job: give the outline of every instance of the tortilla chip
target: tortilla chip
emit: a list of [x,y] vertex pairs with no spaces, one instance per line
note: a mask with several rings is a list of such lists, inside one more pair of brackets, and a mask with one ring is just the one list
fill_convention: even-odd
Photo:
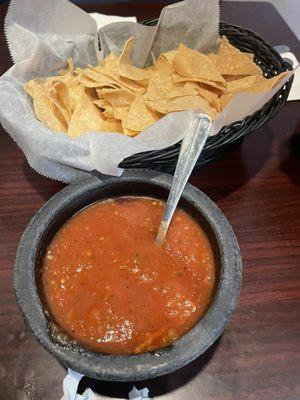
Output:
[[211,61],[216,65],[217,61],[217,56],[218,58],[217,54],[213,53],[208,54],[207,56],[210,60]]
[[82,81],[82,79],[87,78],[92,81],[94,82],[94,87],[95,87],[102,86],[106,84],[111,84],[121,86],[118,82],[111,78],[102,74],[94,69],[88,67],[88,68],[82,70],[79,75],[79,79],[84,85],[84,81]]
[[165,60],[161,58],[159,58],[157,62],[151,67],[152,69],[152,73],[150,78],[150,80],[154,72],[158,72],[163,76],[167,77],[172,75],[174,72],[174,70],[173,65],[169,63]]
[[[136,95],[129,91],[122,89],[114,89],[116,90],[108,89],[97,90],[98,95],[100,98],[100,100],[96,101],[95,104],[105,109],[103,113],[106,117],[113,117],[119,120],[121,120],[124,115],[123,109],[127,109],[127,113],[130,106],[134,100]],[[108,106],[109,103],[109,108]]]
[[26,93],[28,93],[33,99],[34,95],[34,91],[36,87],[37,81],[38,80],[31,80],[29,81],[24,85],[24,89]]
[[130,107],[127,115],[125,123],[125,127],[133,131],[143,131],[159,119],[159,115],[147,107],[142,96],[138,94],[133,102]]
[[33,80],[27,83],[24,87],[26,91],[33,99],[33,105],[35,114],[38,120],[43,123],[49,128],[54,131],[59,132],[67,132],[67,125],[60,111],[53,102],[49,96],[46,88]]
[[146,94],[145,95],[146,99],[153,100],[157,98],[166,97],[170,91],[171,92],[175,88],[171,75],[170,76],[163,74],[162,74],[158,71],[154,71],[149,81],[149,83]]
[[126,42],[120,57],[112,53],[97,66],[90,65],[86,68],[74,68],[72,59],[67,60],[68,68],[60,72],[60,76],[40,78],[30,81],[24,86],[24,90],[33,98],[33,104],[37,118],[52,130],[68,132],[71,137],[76,137],[88,131],[102,131],[123,132],[127,135],[134,136],[148,127],[164,115],[173,112],[189,110],[200,110],[208,115],[214,120],[219,112],[226,107],[237,92],[260,93],[272,89],[288,72],[283,73],[270,79],[265,79],[260,68],[253,62],[254,54],[244,53],[235,48],[223,37],[217,54],[213,53],[206,55],[190,49],[182,44],[176,49],[161,54],[152,66],[142,69],[135,67],[130,58],[133,46],[133,37]]
[[220,101],[219,103],[219,95],[222,93],[217,89],[215,89],[206,85],[202,83],[199,83],[198,92],[198,94],[210,103],[212,107],[216,108],[219,112]]
[[257,80],[257,78],[261,78],[260,77],[256,75],[251,75],[253,76],[248,76],[233,80],[227,83],[227,87],[226,92],[239,92],[243,91],[248,88],[256,84]]
[[147,104],[154,110],[162,114],[167,114],[172,112],[190,110],[199,110],[209,115],[214,120],[216,116],[216,110],[212,107],[209,104],[205,99],[199,96],[185,96],[183,97],[179,97],[171,99],[158,99],[154,101],[148,101]]
[[107,76],[115,80],[118,80],[120,76],[119,74],[118,65],[118,58],[114,53],[110,53],[103,61],[101,64],[95,67],[89,67],[97,72]]
[[157,64],[153,67],[153,70],[150,79],[151,79],[155,72],[159,73],[161,76],[167,78],[167,77],[171,77],[174,72],[175,72],[173,67],[171,64],[167,63],[165,65],[161,65]]
[[238,79],[232,80],[227,84],[227,88],[226,92],[233,92],[237,93],[239,92],[262,93],[271,90],[278,82],[286,76],[288,72],[283,72],[282,74],[274,76],[274,77],[267,79],[262,76],[255,75],[243,77]]
[[67,61],[67,69],[59,71],[59,75],[65,76],[63,75],[73,76],[74,70],[75,70],[73,60],[74,59],[70,58]]
[[251,59],[229,43],[228,39],[224,35],[221,40],[220,46],[217,55],[218,55],[216,67],[217,67],[219,72],[223,75],[262,75],[262,71]]
[[122,88],[130,90],[134,92],[138,92],[143,93],[146,89],[135,82],[127,80],[124,78],[120,78],[116,80],[98,72],[90,68],[86,68],[88,69],[83,70],[79,76],[79,80],[84,86],[98,88],[104,87],[109,88]]
[[287,76],[288,72],[287,71],[268,79],[267,79],[262,76],[257,76],[259,75],[246,77],[231,81],[228,85],[228,92],[222,95],[220,99],[221,105],[221,111],[225,108],[231,100],[234,95],[238,93],[244,92],[251,93],[263,93],[268,91],[272,89],[275,85],[279,83],[280,80]]
[[84,90],[86,94],[90,99],[92,101],[97,100],[98,98],[97,93],[95,88],[89,88],[85,87]]
[[[114,107],[113,110],[114,114],[114,118],[115,118],[125,123],[125,120],[127,116],[129,109],[129,107]],[[124,126],[123,129],[124,131]]]
[[110,55],[106,57],[102,66],[94,67],[100,73],[107,76],[120,83],[124,87],[136,92],[141,92],[145,91],[144,87],[147,86],[147,81],[143,80],[138,82],[131,80],[121,76],[119,72],[119,58],[115,54],[111,53]]
[[125,127],[123,129],[124,134],[126,134],[128,136],[132,137],[137,136],[140,132],[141,131],[136,131],[129,129]]
[[170,99],[178,97],[190,96],[194,96],[198,94],[198,91],[196,87],[189,82],[183,86],[176,86],[174,85],[173,89],[169,91],[166,95],[166,98]]
[[140,131],[137,131],[129,129],[126,125],[127,116],[129,112],[129,108],[127,108],[123,107],[123,108],[118,107],[114,109],[115,114],[115,118],[120,120],[122,127],[123,133],[129,136],[133,137],[140,133]]
[[114,118],[110,118],[106,119],[103,125],[103,131],[110,132],[116,132],[123,133],[122,125],[120,121]]
[[179,74],[175,73],[173,73],[172,78],[174,83],[191,82],[196,82],[203,83],[209,86],[211,86],[220,90],[223,91],[226,89],[226,82],[222,83],[223,82],[208,81],[208,80],[196,77],[184,77]]
[[101,112],[97,106],[93,104],[87,96],[81,98],[81,100],[76,106],[71,118],[70,123],[68,129],[68,133],[73,139],[87,132],[93,132],[102,131],[105,129],[104,118]]
[[175,57],[177,53],[177,50],[172,50],[161,54],[160,55],[157,61],[158,65],[160,60],[163,61],[163,60],[167,63],[172,65],[174,61]]
[[106,118],[113,118],[115,117],[114,113],[114,109],[111,104],[107,100],[103,99],[97,99],[99,100],[94,100],[93,103],[94,104],[102,110],[103,114]]
[[138,82],[122,77],[121,76],[117,82],[120,82],[123,88],[130,90],[133,92],[137,93],[141,93],[141,94],[145,93],[147,85],[148,85],[148,80],[146,81],[140,81]]
[[56,82],[49,90],[49,97],[60,111],[67,125],[69,124],[71,116],[71,105],[70,98],[67,85],[65,83],[61,82]]
[[217,112],[216,118],[219,112],[220,113],[222,111],[221,104],[221,95],[211,101],[211,106],[215,108]]
[[186,82],[178,83],[177,82],[176,87],[179,86],[177,85],[182,86],[186,88],[191,88],[198,91],[199,87],[200,87],[200,83],[195,81],[190,81]]
[[134,38],[132,37],[126,41],[121,54],[119,58],[119,73],[122,77],[136,81],[143,81],[148,80],[150,76],[150,72],[146,70],[138,68],[133,65],[132,64],[131,59],[131,55],[133,48]]
[[58,98],[61,102],[69,114],[71,114],[71,101],[69,93],[69,87],[65,82],[61,81],[62,82],[57,82],[53,85],[53,89],[54,89],[56,93]]
[[[223,75],[223,76],[226,81],[226,83],[239,79],[241,79],[245,77],[245,75]],[[257,74],[256,76],[258,76]]]
[[220,111],[222,111],[229,103],[235,94],[236,93],[225,93],[227,94],[222,94],[220,97]]
[[79,103],[87,97],[88,99],[89,100],[90,100],[85,91],[85,87],[83,86],[78,82],[76,85],[69,86],[68,91],[69,89],[69,93],[71,112],[73,112],[74,111],[78,104]]
[[204,79],[210,81],[221,82],[225,82],[224,78],[221,75],[214,64],[209,57],[204,54],[198,52],[190,49],[186,45],[180,44],[173,63],[174,69],[177,73],[183,76]]
[[242,53],[254,62],[254,54],[245,52]]
[[84,86],[88,88],[93,88],[110,87],[119,87],[119,85],[118,85],[110,79],[109,78],[109,81],[102,82],[96,81],[85,74],[83,73],[84,74],[80,74],[78,78],[80,83]]
[[279,83],[279,81],[286,77],[288,73],[290,72],[286,71],[282,73],[271,78],[267,79],[263,77],[257,77],[256,83],[252,86],[244,90],[250,93],[262,93],[270,90]]
[[102,89],[97,92],[98,94],[101,93],[101,96],[105,99],[112,104],[113,107],[126,107],[131,105],[131,104],[134,100],[136,96],[136,94],[128,90],[124,89],[117,89],[113,90],[109,89]]
[[24,90],[29,94],[30,94],[30,87],[34,88],[36,84],[43,86],[49,90],[52,86],[59,82],[62,82],[69,86],[74,84],[79,82],[78,81],[76,77],[56,76],[53,77],[39,78],[37,78],[27,82],[24,86]]

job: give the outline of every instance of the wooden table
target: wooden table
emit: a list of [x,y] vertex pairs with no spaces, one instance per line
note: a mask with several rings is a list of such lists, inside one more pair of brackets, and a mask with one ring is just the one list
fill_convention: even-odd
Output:
[[[159,379],[136,384],[140,387],[148,386],[152,397],[169,400],[296,400],[300,398],[300,208],[300,166],[299,102],[287,103],[280,115],[247,139],[226,158],[195,173],[190,181],[211,197],[222,209],[233,226],[240,244],[244,266],[244,280],[237,309],[224,333],[216,345],[193,363],[177,372]],[[62,393],[62,381],[66,373],[63,367],[40,346],[25,326],[17,308],[12,288],[12,267],[18,242],[25,227],[35,212],[55,193],[64,186],[39,175],[29,167],[23,154],[2,129],[0,137],[0,355],[0,400],[59,400]],[[273,45],[287,44],[300,59],[299,43],[284,21],[269,3],[253,3],[223,2],[222,19],[256,31]],[[144,17],[157,16],[163,3],[138,3],[132,4],[93,6],[86,10]],[[133,384],[113,384],[86,380],[81,386],[90,385],[105,399],[112,397],[125,398]],[[0,71],[1,75],[11,64],[3,33],[0,35]],[[6,10],[3,5],[0,12],[2,26]]]

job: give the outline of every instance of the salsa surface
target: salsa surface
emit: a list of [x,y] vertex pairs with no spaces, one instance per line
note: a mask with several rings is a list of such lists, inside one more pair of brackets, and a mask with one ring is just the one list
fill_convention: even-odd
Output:
[[159,246],[154,242],[164,209],[165,203],[154,199],[142,197],[121,197],[114,199],[96,203],[78,213],[60,229],[48,247],[44,260],[42,275],[42,286],[48,311],[56,324],[71,337],[86,347],[103,353],[122,354],[140,353],[160,348],[168,345],[191,329],[206,310],[210,301],[215,281],[215,271],[213,253],[208,240],[202,229],[190,216],[180,209],[176,211],[163,246]]

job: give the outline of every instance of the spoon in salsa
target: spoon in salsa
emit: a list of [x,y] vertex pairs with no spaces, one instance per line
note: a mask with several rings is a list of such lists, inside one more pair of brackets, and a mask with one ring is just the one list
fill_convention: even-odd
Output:
[[187,132],[182,141],[179,155],[170,191],[162,220],[160,224],[156,240],[159,245],[162,245],[169,227],[172,218],[182,193],[205,144],[209,134],[212,124],[210,117],[205,114],[201,114],[197,113],[193,119]]

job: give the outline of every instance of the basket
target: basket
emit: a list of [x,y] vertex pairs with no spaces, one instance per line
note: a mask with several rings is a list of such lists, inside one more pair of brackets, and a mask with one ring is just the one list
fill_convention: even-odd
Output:
[[[244,120],[236,122],[224,128],[215,136],[209,137],[203,150],[196,164],[195,169],[213,162],[226,154],[248,134],[258,129],[279,113],[287,99],[292,84],[293,78],[291,78],[262,109],[247,117]],[[266,77],[271,77],[284,71],[292,69],[291,65],[282,59],[280,55],[269,45],[255,33],[238,26],[220,23],[220,34],[226,36],[233,45],[243,52],[249,52],[255,55],[254,60],[262,69]],[[161,150],[149,151],[132,155],[121,162],[120,167],[125,168],[143,168],[173,173],[175,169],[180,147],[180,143]],[[141,22],[146,25],[155,25],[158,20],[146,20]]]

